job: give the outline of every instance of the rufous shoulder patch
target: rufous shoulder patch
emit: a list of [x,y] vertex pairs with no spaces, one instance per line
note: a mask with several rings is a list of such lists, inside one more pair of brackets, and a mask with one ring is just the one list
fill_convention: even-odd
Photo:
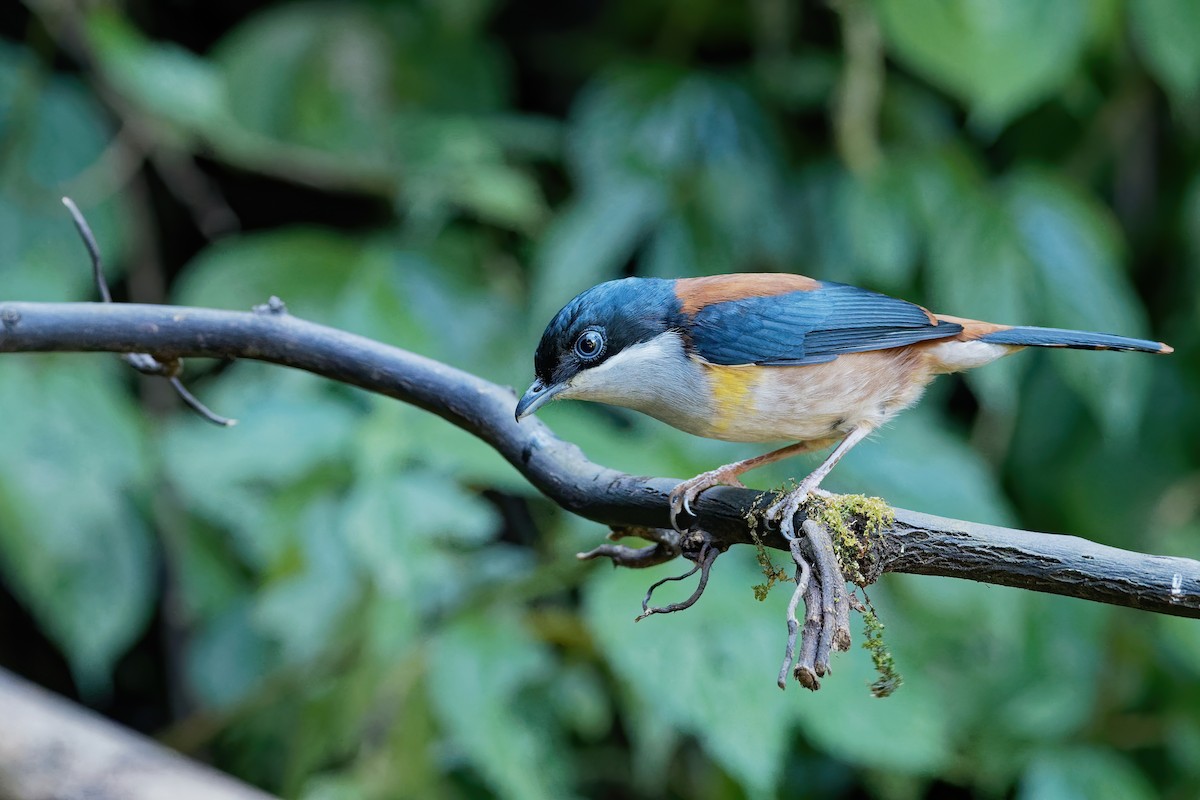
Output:
[[692,278],[683,278],[675,281],[675,293],[684,314],[693,315],[705,307],[717,303],[755,297],[767,297],[799,291],[812,291],[822,286],[819,281],[801,275],[778,273],[742,273]]

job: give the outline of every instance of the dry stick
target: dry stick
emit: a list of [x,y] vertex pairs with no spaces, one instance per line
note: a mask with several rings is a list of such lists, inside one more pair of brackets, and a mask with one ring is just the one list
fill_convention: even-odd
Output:
[[[255,313],[153,305],[0,301],[0,352],[153,352],[161,357],[249,358],[298,368],[406,402],[438,415],[489,443],[539,490],[566,510],[607,525],[669,527],[669,495],[680,479],[628,475],[593,463],[575,446],[558,438],[538,419],[513,420],[514,391],[433,360],[359,336],[278,313]],[[1096,601],[1177,616],[1200,618],[1200,562],[1187,558],[1149,555],[1107,546],[1075,536],[1009,529],[895,509],[895,521],[873,536],[869,580],[888,571],[961,578]],[[693,506],[711,543],[723,552],[735,544],[756,544],[787,551],[789,546],[779,533],[756,521],[753,531],[746,521],[774,495],[732,487],[717,487],[703,493]]]
[[[143,374],[166,378],[188,407],[207,421],[225,427],[236,425],[237,421],[214,413],[189,391],[178,377],[182,369],[182,361],[178,358],[160,360],[148,353],[126,353],[121,356],[125,362]],[[91,260],[94,282],[103,302],[109,304],[114,303],[104,274],[99,247],[90,226],[75,203],[68,197],[63,197],[62,202],[69,212]]]
[[819,690],[820,685],[818,676],[825,673],[819,672],[816,664],[818,644],[822,627],[821,613],[822,593],[817,581],[810,580],[804,594],[804,599],[806,608],[804,625],[802,630],[800,654],[793,673],[795,677],[801,685],[813,691]]
[[795,577],[796,587],[789,601],[787,609],[787,618],[788,636],[784,659],[776,682],[780,689],[786,689],[787,676],[793,663],[799,624],[796,614],[799,602],[807,590],[811,575],[811,569],[801,550],[799,539],[793,539],[790,543],[791,554],[796,565],[796,572]]
[[[689,608],[697,602],[705,590],[710,574],[711,568],[720,552],[705,541],[696,557],[696,565],[685,574],[666,578],[656,582],[649,589],[643,601],[642,607],[644,613],[635,618],[636,622],[652,615],[678,612]],[[698,584],[692,595],[685,600],[662,607],[647,608],[654,591],[666,582],[682,580],[694,574],[698,569],[701,573]]]
[[[815,667],[817,675],[824,675],[830,672],[829,659],[832,649],[837,622],[835,608],[846,603],[845,581],[827,528],[811,519],[806,519],[801,526],[807,538],[814,557],[815,568],[821,583],[821,594],[822,600],[820,637],[816,654]],[[850,634],[847,627],[846,638]]]
[[[661,543],[657,543],[648,547],[636,548],[614,544],[604,544],[584,553],[579,553],[576,557],[580,560],[591,560],[603,557],[611,559],[613,565],[631,568],[647,568],[671,561],[678,556],[679,552]],[[694,568],[688,575],[694,573]]]

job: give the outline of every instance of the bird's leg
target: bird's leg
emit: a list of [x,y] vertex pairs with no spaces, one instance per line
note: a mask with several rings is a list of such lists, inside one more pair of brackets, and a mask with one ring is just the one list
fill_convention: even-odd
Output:
[[871,427],[864,425],[860,425],[852,430],[817,468],[800,482],[797,488],[787,494],[765,511],[765,518],[778,524],[781,534],[789,541],[795,538],[794,517],[809,497],[817,491],[820,484],[846,453],[870,433]]
[[740,475],[755,468],[795,455],[820,449],[829,445],[833,440],[828,439],[798,443],[758,456],[729,464],[701,474],[678,485],[672,490],[670,497],[670,518],[672,527],[680,531],[677,518],[681,511],[694,516],[691,505],[703,491],[719,485],[743,487],[739,479]]

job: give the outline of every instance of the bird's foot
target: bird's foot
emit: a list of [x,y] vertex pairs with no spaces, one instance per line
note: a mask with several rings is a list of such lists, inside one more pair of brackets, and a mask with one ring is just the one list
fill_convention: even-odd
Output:
[[825,498],[832,497],[831,493],[819,489],[817,483],[806,478],[793,490],[784,495],[764,512],[765,520],[777,526],[786,540],[790,542],[796,538],[795,525],[794,519],[799,510],[814,496]]
[[742,470],[735,469],[738,465],[728,465],[723,467],[703,473],[676,486],[670,494],[670,521],[675,530],[682,532],[677,519],[680,512],[695,516],[692,506],[701,493],[716,486],[724,485],[745,488],[739,477]]

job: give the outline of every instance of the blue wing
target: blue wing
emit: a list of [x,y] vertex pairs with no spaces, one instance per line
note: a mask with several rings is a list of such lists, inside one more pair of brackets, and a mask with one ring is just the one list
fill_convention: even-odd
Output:
[[963,331],[959,324],[932,319],[928,312],[918,305],[852,286],[823,281],[818,288],[764,297],[753,297],[712,303],[696,311],[687,327],[696,353],[709,362],[722,365],[756,364],[765,365],[811,365],[831,361],[841,354],[893,348],[925,341],[952,337]]

